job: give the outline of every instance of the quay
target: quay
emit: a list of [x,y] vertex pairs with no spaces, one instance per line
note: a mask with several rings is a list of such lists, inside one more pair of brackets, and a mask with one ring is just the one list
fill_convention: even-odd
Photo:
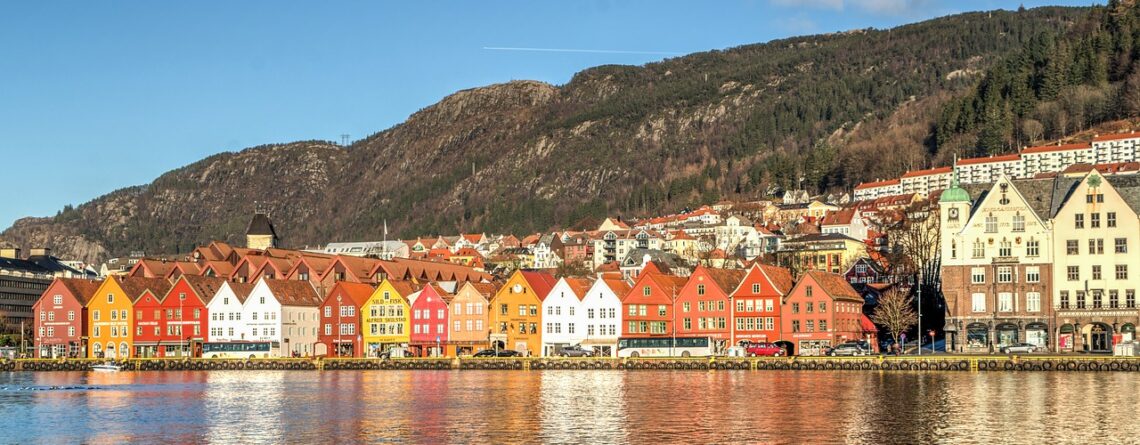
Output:
[[[253,359],[151,358],[125,359],[112,361],[127,371],[262,370],[496,370],[742,370],[765,371],[950,371],[963,372],[1029,371],[1106,372],[1140,372],[1140,357],[1041,355],[1009,356],[959,355],[938,355],[932,356],[798,357],[744,358],[502,358],[409,358],[387,359],[343,358],[257,358]],[[62,371],[89,371],[95,365],[108,362],[100,359],[17,359],[0,361],[0,372],[25,371],[41,372]]]

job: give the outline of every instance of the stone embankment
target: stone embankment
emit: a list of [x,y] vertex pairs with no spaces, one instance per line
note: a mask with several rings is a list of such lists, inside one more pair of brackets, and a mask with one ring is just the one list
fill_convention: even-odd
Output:
[[[637,358],[413,358],[388,360],[353,358],[208,359],[129,359],[112,361],[126,371],[266,370],[568,370],[818,370],[851,371],[1069,371],[1140,372],[1140,357],[1080,356],[965,356],[895,357],[869,356],[864,357],[716,358]],[[0,371],[89,371],[94,366],[108,361],[95,359],[19,359],[15,360],[0,360]]]

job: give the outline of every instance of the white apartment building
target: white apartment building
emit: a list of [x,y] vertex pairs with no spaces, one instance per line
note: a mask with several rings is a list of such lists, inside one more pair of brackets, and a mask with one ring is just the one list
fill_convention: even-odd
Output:
[[882,197],[902,194],[902,189],[901,179],[890,179],[892,180],[879,181],[867,183],[862,183],[855,187],[854,192],[854,201],[862,201],[876,199]]
[[952,172],[952,167],[939,167],[935,168],[915,171],[908,171],[900,178],[901,184],[901,192],[904,194],[912,194],[916,193],[925,196],[934,191],[948,188],[951,180]]
[[1004,155],[974,158],[958,160],[955,166],[961,184],[989,184],[997,182],[1001,177],[1014,178],[1025,178],[1025,165],[1018,154]]
[[1130,133],[1125,133],[1106,135],[1099,135],[1094,138],[1092,144],[1095,155],[1095,163],[1100,164],[1136,161],[1137,144],[1140,144],[1140,132],[1132,132]]
[[1082,163],[1095,164],[1095,158],[1092,145],[1081,143],[1076,144],[1053,145],[1029,147],[1021,151],[1021,157],[1024,163],[1024,169],[1026,177],[1032,177],[1042,173],[1061,172],[1073,164]]

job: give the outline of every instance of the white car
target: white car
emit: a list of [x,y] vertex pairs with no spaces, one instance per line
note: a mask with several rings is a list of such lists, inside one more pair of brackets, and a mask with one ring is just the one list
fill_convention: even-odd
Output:
[[1018,343],[1020,344],[1005,346],[1000,349],[1001,353],[1005,354],[1024,353],[1031,353],[1036,352],[1037,346],[1032,344],[1024,343]]

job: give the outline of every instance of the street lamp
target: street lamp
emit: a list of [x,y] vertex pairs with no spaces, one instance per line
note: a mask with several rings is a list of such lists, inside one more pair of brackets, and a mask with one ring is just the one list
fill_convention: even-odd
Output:
[[182,340],[183,328],[184,325],[183,320],[183,303],[185,299],[185,294],[180,292],[179,297],[179,309],[178,313],[179,321],[179,326],[178,332],[179,336],[180,356],[185,356],[186,350],[185,345]]

